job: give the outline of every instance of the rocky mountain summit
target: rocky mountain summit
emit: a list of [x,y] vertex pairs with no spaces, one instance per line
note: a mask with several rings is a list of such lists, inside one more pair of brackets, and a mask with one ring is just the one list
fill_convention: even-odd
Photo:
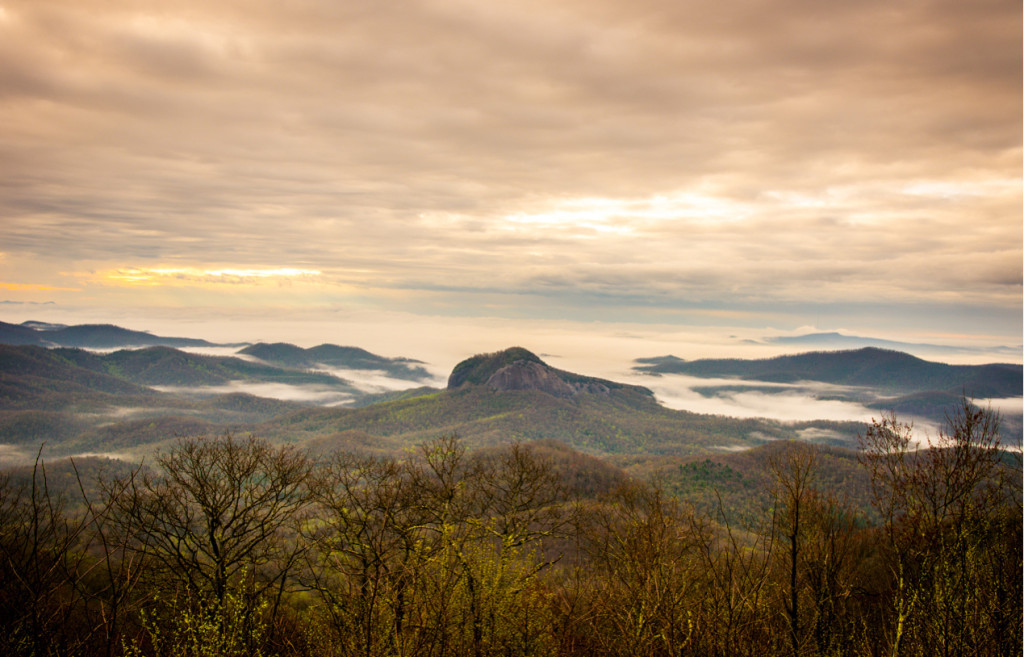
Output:
[[582,393],[606,395],[613,390],[630,389],[650,395],[650,391],[644,388],[571,373],[551,367],[533,353],[521,347],[513,347],[499,352],[477,355],[463,361],[456,365],[449,378],[447,388],[451,390],[467,386],[482,386],[497,391],[538,390],[556,397],[569,398]]

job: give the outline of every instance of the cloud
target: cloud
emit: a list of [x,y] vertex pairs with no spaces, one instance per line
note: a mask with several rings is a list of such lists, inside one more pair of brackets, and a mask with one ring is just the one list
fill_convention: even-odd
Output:
[[60,288],[48,285],[0,282],[0,289],[12,291],[54,291],[58,290],[63,291],[78,291],[79,288]]
[[104,284],[140,286],[210,284],[219,285],[253,285],[268,281],[285,282],[310,280],[320,276],[320,271],[291,268],[255,269],[202,269],[189,267],[143,268],[132,267],[97,273],[96,278]]
[[265,382],[250,383],[242,381],[232,381],[223,385],[196,387],[168,386],[152,386],[157,390],[179,394],[209,395],[243,393],[255,396],[327,406],[346,405],[354,399],[351,394],[323,386],[309,385],[297,385],[281,383]]
[[52,301],[41,302],[29,301],[1,300],[0,299],[0,304],[7,305],[15,305],[22,306],[20,305],[35,306],[51,306],[56,304]]
[[[880,416],[880,411],[869,408],[858,402],[828,397],[841,396],[872,398],[876,395],[869,389],[807,381],[793,384],[754,382],[759,390],[745,390],[741,388],[753,382],[744,382],[733,379],[712,379],[679,375],[666,375],[657,377],[631,376],[630,380],[652,389],[660,403],[669,408],[693,412],[745,418],[767,418],[787,422],[822,420],[868,423]],[[919,429],[934,436],[939,429],[934,422],[917,418],[912,418]],[[740,389],[708,390],[715,387],[739,385]],[[808,439],[821,438],[812,431],[804,436]]]
[[[0,262],[0,277],[66,288],[60,273],[99,272],[92,284],[118,269],[172,287],[295,280],[215,271],[262,271],[283,266],[313,273],[322,298],[399,309],[413,300],[428,312],[468,311],[483,296],[492,312],[526,313],[555,296],[569,319],[601,302],[675,309],[718,302],[725,311],[750,303],[915,302],[987,308],[979,324],[1021,308],[1021,6],[1010,2],[829,3],[742,1],[714,7],[663,0],[570,0],[503,4],[414,0],[397,11],[380,2],[128,2],[12,0],[0,19],[0,94],[6,125],[0,144],[0,238],[9,257]],[[152,292],[135,302],[183,303]],[[102,304],[108,292],[89,288],[90,300]]]

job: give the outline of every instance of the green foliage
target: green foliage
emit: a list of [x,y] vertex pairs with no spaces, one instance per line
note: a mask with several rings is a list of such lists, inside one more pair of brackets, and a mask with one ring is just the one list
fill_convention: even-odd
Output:
[[177,594],[168,602],[155,595],[152,606],[139,611],[139,620],[144,636],[126,643],[124,650],[125,657],[262,657],[268,634],[268,626],[264,617],[269,604],[266,600],[253,601],[242,594],[228,594],[221,600],[199,598],[193,594]]

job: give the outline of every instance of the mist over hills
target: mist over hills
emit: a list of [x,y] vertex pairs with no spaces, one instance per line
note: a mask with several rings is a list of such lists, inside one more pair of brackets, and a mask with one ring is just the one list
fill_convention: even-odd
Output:
[[[286,343],[245,344],[234,356],[206,356],[163,345],[101,353],[57,346],[50,340],[45,347],[30,344],[0,345],[0,445],[33,446],[45,441],[54,453],[115,451],[139,455],[179,436],[249,431],[276,441],[303,444],[320,451],[357,447],[378,451],[398,449],[445,434],[458,433],[470,445],[480,447],[518,441],[555,440],[628,467],[647,467],[665,457],[721,453],[791,438],[852,447],[865,424],[827,420],[781,421],[667,409],[648,388],[561,370],[521,347],[468,357],[453,367],[444,390],[423,385],[435,380],[420,360],[382,357],[360,348],[323,344],[309,349]],[[816,352],[760,360],[710,359],[687,361],[672,356],[638,359],[633,371],[643,375],[703,377],[708,383],[692,387],[707,398],[754,391],[768,395],[810,386],[821,399],[847,400],[872,408],[940,421],[962,393],[982,397],[1020,397],[1021,365],[955,366],[930,362],[895,351],[869,348],[854,351]],[[71,328],[30,322],[23,325],[0,324],[0,338],[57,335]],[[115,327],[92,325],[93,336],[143,335]],[[1012,414],[1003,423],[1011,437],[1020,434],[1020,420]],[[367,386],[360,376],[387,377],[388,386]]]
[[[949,411],[962,395],[980,400],[1018,398],[1022,396],[1022,366],[1017,364],[953,365],[928,361],[898,351],[868,347],[851,351],[822,351],[755,360],[733,359],[702,359],[689,361],[671,356],[636,359],[634,371],[654,376],[676,376],[694,377],[689,380],[690,389],[708,398],[726,398],[747,393],[766,395],[782,395],[797,391],[817,399],[854,403],[882,412],[893,411],[902,416],[925,419],[938,427],[943,424]],[[1004,427],[1011,438],[1019,439],[1022,429],[1021,411],[1003,413]]]
[[[163,346],[98,353],[77,348],[0,344],[0,444],[29,446],[47,443],[50,453],[98,452],[163,443],[178,436],[254,430],[256,425],[271,418],[316,403],[353,403],[377,401],[376,397],[336,374],[299,367],[277,366],[252,358],[201,355]],[[348,362],[352,371],[371,366],[374,372],[389,364],[409,385],[428,374],[400,359],[385,359],[358,349],[359,362]],[[334,346],[326,345],[313,353],[328,351]]]
[[424,441],[438,435],[456,433],[471,447],[483,447],[517,441],[556,440],[585,452],[609,458],[613,463],[645,468],[668,455],[710,453],[724,449],[741,449],[771,440],[796,439],[813,433],[824,441],[851,445],[860,424],[827,422],[785,423],[759,419],[739,419],[673,410],[660,405],[649,389],[554,369],[530,351],[517,347],[465,359],[454,367],[447,388],[360,408],[303,409],[272,420],[260,426],[260,433],[276,440],[290,439],[315,446],[320,451],[357,448],[394,449]]
[[357,347],[323,344],[307,349],[286,343],[259,343],[242,348],[238,353],[256,358],[265,362],[290,368],[305,369],[313,369],[326,367],[359,370],[375,370],[383,372],[394,378],[416,381],[422,381],[431,377],[430,373],[422,366],[422,362],[408,358],[386,358]]
[[637,359],[636,371],[652,374],[685,374],[702,377],[733,377],[738,379],[779,383],[789,383],[806,380],[841,385],[873,387],[886,392],[905,394],[934,390],[962,392],[968,396],[985,397],[1009,397],[1022,395],[1022,366],[1012,364],[952,365],[927,361],[905,353],[872,347],[849,351],[814,352],[756,360],[732,359],[704,359],[688,361],[671,356]]
[[915,343],[844,334],[839,332],[818,332],[808,334],[789,336],[775,336],[764,338],[760,341],[754,340],[746,340],[752,344],[770,344],[796,346],[813,350],[850,350],[870,347],[909,352],[919,355],[938,356],[951,353],[971,353],[990,352],[1011,358],[1020,358],[1021,346],[1002,346],[990,347],[983,350],[971,347],[942,345],[925,343]]

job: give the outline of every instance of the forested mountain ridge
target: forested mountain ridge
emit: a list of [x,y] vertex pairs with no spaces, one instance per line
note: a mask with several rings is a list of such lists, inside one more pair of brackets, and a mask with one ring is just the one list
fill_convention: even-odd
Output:
[[924,360],[905,353],[872,347],[848,351],[820,351],[763,359],[711,359],[685,360],[670,356],[637,359],[634,370],[650,374],[684,374],[700,377],[730,377],[744,380],[783,383],[814,381],[832,384],[869,387],[900,394],[907,394],[938,390],[978,397],[1012,397],[1022,395],[1022,366],[1016,364],[952,365]]
[[[667,455],[713,454],[724,449],[741,449],[780,439],[808,439],[829,444],[853,446],[864,425],[856,422],[811,421],[794,423],[759,419],[743,419],[668,409],[660,405],[648,388],[558,370],[521,347],[469,357],[453,367],[446,390],[423,388],[371,394],[325,371],[302,369],[313,362],[331,361],[351,370],[364,366],[378,372],[392,365],[400,375],[417,376],[421,368],[410,359],[386,359],[357,348],[325,345],[308,349],[280,343],[253,345],[244,358],[204,356],[162,346],[100,354],[76,349],[0,345],[0,443],[27,445],[45,441],[59,453],[103,450],[107,444],[143,448],[177,436],[230,430],[256,433],[275,441],[315,445],[322,451],[353,444],[374,445],[379,449],[402,448],[443,434],[458,433],[472,447],[519,441],[554,439],[598,455],[608,455],[634,472],[647,472]],[[754,361],[757,375],[778,380],[810,378],[866,382],[888,373],[890,380],[903,381],[922,371],[973,373],[979,380],[990,374],[999,382],[1018,365],[956,368],[892,352],[862,350]],[[833,395],[860,395],[853,400],[885,411],[896,410],[941,419],[960,393],[928,391],[898,397],[873,394],[874,388],[851,385]],[[330,407],[314,398],[300,404],[227,391],[258,391],[257,383],[280,384],[303,392],[327,390],[348,407]],[[652,373],[690,365],[734,373],[750,371],[749,361],[685,361],[669,357],[643,360],[643,369]],[[1019,421],[1010,417],[1005,425],[1013,436],[1020,433]],[[758,379],[737,379],[737,386],[757,386]],[[709,387],[709,395],[731,387]],[[933,374],[926,383],[946,381]]]
[[196,387],[220,385],[233,381],[255,381],[315,384],[356,392],[355,388],[342,379],[323,373],[301,371],[246,361],[240,358],[198,355],[163,346],[140,349],[126,349],[104,354],[69,348],[50,349],[34,346],[13,346],[0,344],[0,376],[46,379],[55,383],[84,381],[86,386],[101,391],[116,391],[126,393],[142,393],[152,386],[177,386]]
[[315,369],[323,366],[359,370],[376,370],[385,372],[392,377],[414,381],[422,381],[430,378],[430,374],[422,366],[421,361],[407,358],[386,358],[357,347],[323,344],[306,349],[287,343],[258,343],[244,348],[237,353],[256,358],[268,363],[290,368],[307,369]]
[[131,330],[108,324],[93,324],[66,326],[62,325],[51,325],[38,322],[26,322],[19,325],[0,322],[0,344],[23,345],[33,345],[49,347],[57,346],[96,349],[112,349],[130,347],[163,346],[174,347],[203,347],[226,346],[199,339],[156,336],[147,332]]
[[[903,416],[916,417],[941,425],[950,409],[956,406],[961,395],[979,399],[1016,398],[1022,396],[1022,366],[1017,364],[952,365],[924,360],[905,353],[872,347],[854,350],[810,352],[764,359],[702,359],[689,361],[671,356],[636,359],[635,371],[655,376],[680,375],[710,379],[706,385],[691,385],[692,390],[706,397],[724,397],[745,392],[755,392],[766,395],[783,394],[793,391],[821,400],[851,402],[883,413],[893,411]],[[1022,413],[1008,412],[1004,417],[1004,429],[1008,439],[1018,441],[1022,434]]]

